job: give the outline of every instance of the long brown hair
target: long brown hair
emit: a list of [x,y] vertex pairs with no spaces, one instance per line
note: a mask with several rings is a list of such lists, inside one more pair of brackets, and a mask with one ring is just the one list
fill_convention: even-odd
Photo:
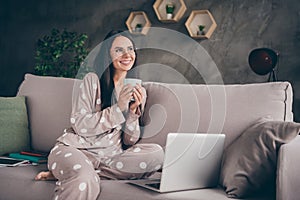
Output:
[[[99,53],[96,57],[95,61],[97,62],[95,66],[95,70],[100,80],[101,92],[101,98],[102,106],[101,104],[102,109],[111,106],[112,102],[112,99],[113,91],[115,87],[113,80],[114,72],[114,68],[110,54],[110,51],[112,44],[116,37],[121,36],[123,36],[127,38],[132,42],[134,49],[135,53],[137,52],[136,51],[134,43],[130,35],[126,32],[125,32],[118,30],[113,30],[108,33],[105,37],[103,42],[102,43],[100,48]],[[136,59],[135,61],[132,68],[134,68],[136,64]]]

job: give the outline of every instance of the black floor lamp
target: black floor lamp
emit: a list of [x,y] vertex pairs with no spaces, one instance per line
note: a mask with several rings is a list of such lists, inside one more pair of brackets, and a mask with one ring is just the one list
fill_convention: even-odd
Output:
[[279,53],[274,51],[274,50],[267,48],[259,48],[252,50],[249,55],[248,60],[248,61],[251,68],[256,74],[261,75],[265,75],[269,73],[269,76],[268,81],[270,82],[272,78],[272,81],[277,81],[277,77],[275,72],[275,68],[278,60],[279,54]]

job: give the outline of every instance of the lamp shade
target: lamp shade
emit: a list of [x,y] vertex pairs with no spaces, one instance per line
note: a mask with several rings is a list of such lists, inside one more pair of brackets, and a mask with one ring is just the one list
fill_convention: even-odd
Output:
[[256,74],[261,75],[265,75],[271,72],[275,67],[277,63],[278,57],[278,52],[277,54],[274,50],[267,48],[259,48],[252,50],[249,55],[248,61],[251,68]]

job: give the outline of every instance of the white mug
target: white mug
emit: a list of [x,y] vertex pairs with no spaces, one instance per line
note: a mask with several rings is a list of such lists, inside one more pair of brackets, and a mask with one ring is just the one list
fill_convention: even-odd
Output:
[[140,84],[141,86],[142,80],[141,79],[131,78],[125,78],[124,81],[124,85],[129,84],[133,86],[134,87],[137,85],[135,84]]
[[[138,84],[142,85],[140,84],[142,84],[142,80],[141,79],[131,78],[125,78],[124,81],[124,85],[130,84],[130,85],[134,87]],[[132,97],[131,101],[135,101],[134,97],[133,99]]]

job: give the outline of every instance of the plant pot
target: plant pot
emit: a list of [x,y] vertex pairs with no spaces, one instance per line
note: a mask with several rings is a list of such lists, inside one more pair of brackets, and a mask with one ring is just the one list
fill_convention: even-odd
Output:
[[173,18],[174,8],[175,10],[175,5],[170,3],[165,5],[167,6],[166,7],[167,19],[172,19]]

